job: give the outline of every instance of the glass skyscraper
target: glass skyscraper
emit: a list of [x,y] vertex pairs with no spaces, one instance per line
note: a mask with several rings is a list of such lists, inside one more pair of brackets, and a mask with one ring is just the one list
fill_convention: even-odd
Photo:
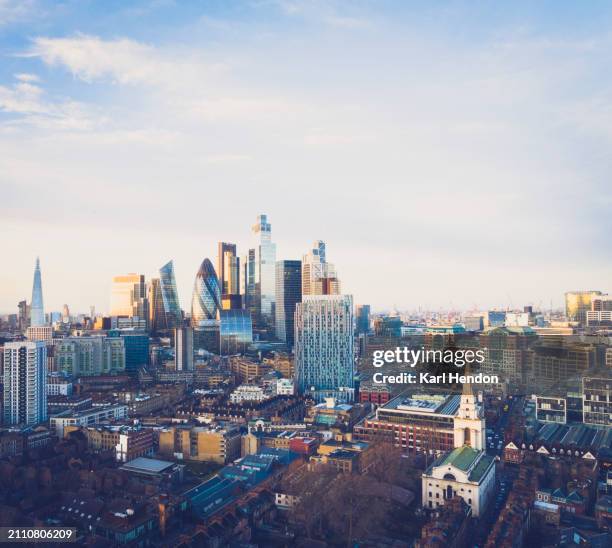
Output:
[[354,396],[353,313],[352,295],[322,295],[320,296],[303,296],[303,301],[296,306],[295,323],[295,362],[296,382],[300,393],[312,395],[317,402],[326,397],[333,397],[340,401],[352,401]]
[[152,332],[162,331],[166,329],[166,316],[161,289],[160,278],[152,278],[149,283],[149,309],[150,313],[149,322],[149,326]]
[[247,310],[222,310],[220,313],[220,354],[225,355],[240,354],[246,352],[247,348],[253,341],[253,333],[251,316]]
[[221,302],[221,293],[218,279],[213,266],[209,259],[204,259],[196,276],[193,291],[191,309],[191,325],[196,328],[204,325],[211,320],[217,320]]
[[33,282],[32,297],[30,311],[30,327],[38,327],[46,325],[43,301],[41,275],[39,258],[37,256]]
[[177,287],[173,265],[173,261],[169,261],[159,269],[160,279],[160,287],[164,316],[165,329],[172,329],[182,324],[182,311],[179,302]]
[[294,319],[296,304],[302,301],[301,285],[302,281],[302,263],[298,260],[282,260],[276,263],[275,327],[276,338],[286,343],[290,350],[294,344]]
[[256,244],[254,248],[254,274],[255,314],[254,321],[261,324],[262,326],[273,327],[275,300],[275,279],[276,245],[272,242],[271,235],[271,224],[268,222],[267,215],[259,215],[256,223],[252,228],[252,232],[256,239]]

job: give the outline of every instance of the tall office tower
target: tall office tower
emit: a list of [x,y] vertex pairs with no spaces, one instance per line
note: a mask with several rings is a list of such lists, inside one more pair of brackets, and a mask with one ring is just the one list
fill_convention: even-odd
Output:
[[63,305],[62,316],[62,322],[65,323],[69,323],[70,321],[70,313],[69,308],[67,304],[65,304]]
[[47,348],[44,342],[23,341],[19,342],[6,343],[4,347],[4,398],[3,413],[5,425],[35,425],[45,421],[47,417],[47,394],[46,389],[47,367]]
[[170,330],[181,326],[183,321],[183,316],[178,297],[177,286],[173,266],[173,262],[171,261],[162,266],[159,271],[160,277],[152,279],[149,288],[149,306],[150,310],[149,317],[150,327],[153,331]]
[[30,308],[25,300],[18,302],[18,317],[19,329],[22,333],[26,330],[29,325],[29,316],[30,316],[29,312]]
[[592,307],[592,301],[596,298],[602,296],[602,291],[590,291],[574,291],[565,293],[565,297],[566,317],[571,321],[576,321],[583,324],[586,323],[586,314]]
[[219,282],[212,264],[209,259],[204,259],[197,273],[194,284],[191,308],[191,325],[197,328],[209,321],[217,321],[220,307],[221,296]]
[[193,328],[189,327],[181,327],[175,329],[174,333],[175,349],[175,367],[176,371],[190,371],[194,369],[194,351]]
[[149,304],[148,300],[145,279],[145,275],[131,273],[130,274],[114,277],[113,282],[111,296],[111,316],[118,316],[137,317],[140,319],[148,320],[149,316]]
[[30,326],[35,327],[43,326],[46,324],[44,311],[43,300],[41,276],[39,258],[37,258],[36,263],[33,282],[32,296],[30,314]]
[[282,260],[276,262],[276,292],[275,299],[276,303],[275,312],[276,337],[280,340],[287,343],[288,348],[292,348],[294,344],[294,321],[296,304],[300,302],[302,298],[301,287],[301,261],[297,260]]
[[217,270],[221,292],[221,305],[223,310],[236,310],[242,308],[242,300],[240,294],[240,260],[236,253],[236,245],[231,243],[219,242],[218,247]]
[[310,251],[303,256],[302,265],[302,295],[325,295],[340,294],[340,283],[334,265],[326,262],[326,247],[324,241],[316,241]]
[[166,317],[163,300],[161,289],[161,283],[159,278],[151,278],[148,285],[149,315],[149,326],[151,331],[155,333],[166,329]]
[[254,259],[255,259],[254,270],[255,314],[254,321],[262,326],[273,327],[274,319],[275,295],[275,278],[276,246],[271,239],[271,224],[268,222],[267,215],[258,215],[256,224],[252,226],[252,232],[256,240],[256,244],[254,248]]
[[358,305],[356,308],[356,335],[363,334],[367,334],[370,329],[370,305]]
[[247,255],[244,256],[241,262],[240,277],[240,286],[242,293],[242,299],[244,308],[250,312],[252,318],[258,317],[258,307],[256,286],[255,279],[255,249],[249,249]]
[[351,295],[332,295],[312,296],[302,296],[302,302],[297,304],[295,316],[295,360],[296,382],[301,393],[312,395],[317,402],[326,397],[333,397],[340,401],[352,401],[354,396],[353,313],[353,303]]

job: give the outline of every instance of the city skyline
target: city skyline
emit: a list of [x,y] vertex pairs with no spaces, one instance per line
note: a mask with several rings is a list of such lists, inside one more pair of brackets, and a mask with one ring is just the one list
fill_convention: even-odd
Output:
[[[483,308],[532,305],[562,307],[564,291],[583,288],[609,290],[610,272],[608,154],[612,85],[608,69],[610,6],[554,6],[519,3],[512,9],[450,3],[445,6],[289,1],[231,2],[205,7],[195,3],[135,2],[121,9],[107,10],[100,4],[4,1],[0,3],[0,226],[11,268],[0,270],[0,312],[9,313],[31,290],[31,265],[37,254],[42,260],[46,309],[59,311],[66,301],[73,310],[107,310],[112,276],[135,271],[151,276],[168,260],[174,260],[181,304],[186,309],[190,283],[203,257],[214,257],[218,241],[237,242],[240,256],[247,250],[253,215],[264,211],[273,222],[277,259],[298,260],[316,239],[325,240],[343,281],[343,291],[378,308]],[[393,272],[382,284],[372,283],[383,270]]]
[[[144,274],[140,272],[128,272],[113,276],[109,284],[109,293],[107,307],[90,304],[81,310],[66,302],[59,308],[47,307],[42,308],[42,312],[45,316],[58,311],[67,307],[71,308],[75,313],[74,315],[82,314],[86,315],[93,308],[97,315],[113,315],[114,285],[117,279],[127,278],[137,276],[147,286],[153,282],[159,285],[159,275],[163,270],[173,266],[174,261],[171,259],[156,272]],[[355,305],[365,305],[372,309],[374,313],[391,312],[395,311],[404,312],[414,312],[418,310],[425,312],[463,312],[493,310],[502,310],[515,311],[520,310],[525,306],[532,306],[534,303],[519,303],[509,302],[504,305],[482,306],[478,307],[475,302],[472,306],[461,307],[453,304],[446,308],[442,306],[429,308],[419,304],[408,307],[399,307],[395,304],[389,307],[382,306],[376,303],[366,303],[355,301]],[[541,312],[552,311],[556,312],[563,311],[567,306],[565,299],[568,293],[576,292],[590,293],[594,292],[606,296],[609,292],[605,289],[571,290],[565,291],[561,297],[561,303],[554,302],[546,303],[541,301],[534,307]],[[45,293],[41,293],[41,278],[40,257],[36,257],[34,276],[34,288],[38,288],[38,294],[42,302]],[[183,313],[189,313],[192,306],[194,297],[192,289],[189,298],[185,303],[183,299],[178,299],[180,307]],[[217,269],[213,266],[211,260],[206,257],[195,274],[196,281],[201,275],[203,264],[207,264],[210,271],[215,273],[218,282]],[[303,260],[280,259],[276,260],[276,266],[285,262],[302,264],[307,257],[305,253]],[[15,311],[8,310],[4,311],[0,309],[0,314],[14,314]],[[25,297],[24,301],[30,306],[31,302]],[[193,288],[193,276],[190,284]],[[246,291],[241,286],[240,291]],[[345,291],[340,294],[350,294]],[[336,277],[332,279],[338,283]],[[144,295],[148,295],[146,289]]]

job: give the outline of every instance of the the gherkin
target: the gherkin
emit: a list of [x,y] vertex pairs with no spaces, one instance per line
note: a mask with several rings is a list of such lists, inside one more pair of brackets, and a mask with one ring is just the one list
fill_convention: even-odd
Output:
[[205,259],[202,263],[195,279],[192,299],[191,312],[191,323],[193,327],[198,327],[205,324],[209,321],[218,319],[218,313],[220,309],[221,295],[219,282],[213,266],[209,259]]

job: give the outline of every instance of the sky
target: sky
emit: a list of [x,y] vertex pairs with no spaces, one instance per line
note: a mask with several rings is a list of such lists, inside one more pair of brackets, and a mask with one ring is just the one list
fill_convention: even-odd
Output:
[[205,256],[216,262],[217,241],[236,242],[242,255],[252,243],[250,228],[259,213],[268,214],[279,259],[299,259],[318,238],[326,241],[328,260],[335,264],[345,292],[376,309],[483,309],[491,307],[561,306],[564,291],[579,289],[611,290],[612,12],[610,2],[454,2],[271,0],[231,1],[0,1],[0,313],[15,313],[18,300],[30,299],[35,258],[40,255],[46,311],[59,310],[65,302],[74,311],[108,311],[112,276],[135,271],[151,277],[170,259],[174,260],[180,299],[188,311],[195,274]]

